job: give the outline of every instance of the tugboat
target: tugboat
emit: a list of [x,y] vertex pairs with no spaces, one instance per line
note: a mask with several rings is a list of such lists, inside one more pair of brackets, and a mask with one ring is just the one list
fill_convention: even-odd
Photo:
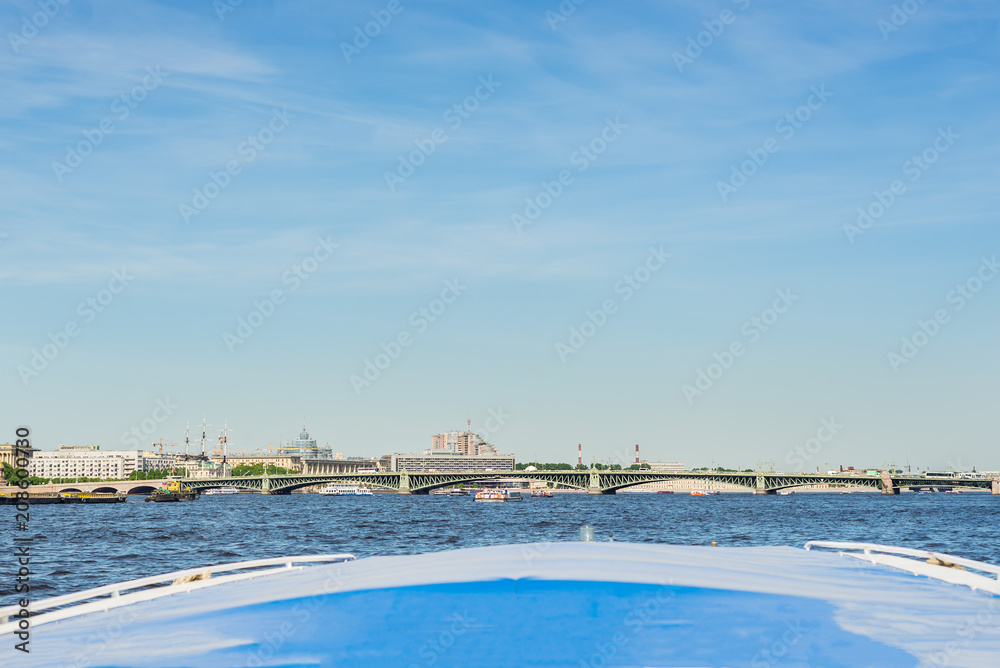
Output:
[[184,487],[179,480],[171,480],[163,485],[160,489],[154,491],[148,494],[145,499],[146,502],[162,502],[195,501],[200,497],[199,493],[188,487]]

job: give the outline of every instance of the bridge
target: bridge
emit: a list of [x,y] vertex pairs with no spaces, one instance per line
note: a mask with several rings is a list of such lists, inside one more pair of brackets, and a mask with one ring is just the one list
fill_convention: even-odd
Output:
[[[886,494],[897,494],[903,489],[938,488],[946,487],[991,490],[993,494],[1000,495],[1000,478],[918,477],[883,474],[877,476],[776,473],[609,471],[581,470],[482,472],[418,472],[339,473],[320,475],[295,474],[251,477],[247,476],[205,479],[184,479],[183,484],[199,491],[225,486],[271,495],[284,495],[301,488],[330,483],[359,484],[392,490],[404,495],[427,494],[435,489],[467,483],[503,480],[518,480],[544,483],[583,490],[591,494],[613,494],[618,490],[646,483],[676,480],[701,481],[742,487],[756,494],[775,494],[780,490],[819,484],[848,487],[868,487]],[[157,488],[161,481],[113,481],[35,485],[30,487],[31,492],[123,492],[129,494],[146,494]],[[17,491],[17,488],[0,487],[0,491]]]
[[765,473],[615,471],[591,470],[479,472],[390,472],[319,475],[287,475],[252,477],[235,477],[206,480],[185,479],[183,483],[197,490],[226,486],[255,491],[265,494],[287,494],[296,489],[327,483],[360,484],[394,490],[401,494],[427,494],[435,489],[467,483],[503,480],[517,480],[545,483],[584,490],[591,494],[614,494],[618,490],[641,484],[674,480],[691,480],[726,484],[745,488],[756,494],[774,494],[783,489],[820,484],[874,488],[885,494],[899,494],[902,489],[937,488],[946,487],[990,490],[1000,496],[1000,478],[928,477],[901,476],[884,473],[878,476],[845,476],[813,474]]

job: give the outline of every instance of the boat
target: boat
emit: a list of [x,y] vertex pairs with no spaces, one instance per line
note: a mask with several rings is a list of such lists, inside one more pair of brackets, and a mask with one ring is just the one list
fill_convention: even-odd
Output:
[[124,492],[108,493],[93,493],[73,492],[51,493],[10,493],[2,492],[0,496],[0,505],[42,505],[94,504],[123,503],[127,501],[127,497]]
[[674,494],[675,492],[671,490],[659,490],[655,493],[660,494]]
[[554,492],[547,490],[535,490],[530,493],[531,498],[549,498],[554,497]]
[[475,494],[474,501],[479,502],[511,502],[524,500],[519,492],[503,489],[490,489],[488,490],[480,490]]
[[464,491],[457,488],[450,488],[448,489],[441,489],[433,490],[430,494],[437,495],[453,497],[463,497],[469,495]]
[[240,490],[235,487],[229,486],[222,486],[224,487],[211,488],[201,493],[204,495],[225,495],[238,494]]
[[791,495],[795,493],[793,490],[779,490],[777,495]]
[[160,488],[146,495],[145,502],[174,502],[193,501],[197,500],[200,496],[199,492],[193,490],[189,487],[185,486],[178,480],[173,480],[162,484]]
[[373,495],[372,489],[366,487],[354,485],[331,483],[320,490],[319,494],[327,496],[364,496]]
[[718,491],[714,490],[695,490],[690,492],[690,495],[695,496],[711,495],[718,494]]
[[[491,546],[420,554],[356,558],[350,554],[291,556],[195,567],[31,602],[31,668],[65,667],[68,657],[78,665],[208,668],[222,666],[410,666],[465,666],[481,664],[487,650],[490,665],[633,666],[864,666],[977,668],[995,665],[1000,649],[995,617],[1000,593],[999,566],[934,552],[866,543],[809,542],[802,546],[716,547],[637,543],[568,541]],[[19,666],[15,658],[20,609],[16,604],[0,608],[0,655],[4,665]],[[104,636],[113,629],[113,641],[94,642]]]

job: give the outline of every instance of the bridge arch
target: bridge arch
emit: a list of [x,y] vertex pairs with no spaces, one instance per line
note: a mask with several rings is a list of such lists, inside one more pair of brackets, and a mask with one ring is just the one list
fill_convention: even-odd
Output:
[[98,487],[93,490],[92,489],[93,493],[117,493],[118,489],[114,487],[108,486],[104,486],[102,487]]
[[126,493],[130,495],[148,494],[156,490],[156,488],[152,486],[146,485],[140,485],[129,489]]
[[67,488],[61,489],[60,488],[59,493],[81,493],[81,490],[76,488],[70,487]]

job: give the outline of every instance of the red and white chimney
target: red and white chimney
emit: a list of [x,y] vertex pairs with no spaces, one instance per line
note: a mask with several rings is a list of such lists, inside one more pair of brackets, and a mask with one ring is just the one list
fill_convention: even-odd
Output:
[[582,444],[578,444],[578,465],[582,465]]
[[636,444],[635,449],[635,463],[638,464],[640,463],[639,446],[639,444]]

